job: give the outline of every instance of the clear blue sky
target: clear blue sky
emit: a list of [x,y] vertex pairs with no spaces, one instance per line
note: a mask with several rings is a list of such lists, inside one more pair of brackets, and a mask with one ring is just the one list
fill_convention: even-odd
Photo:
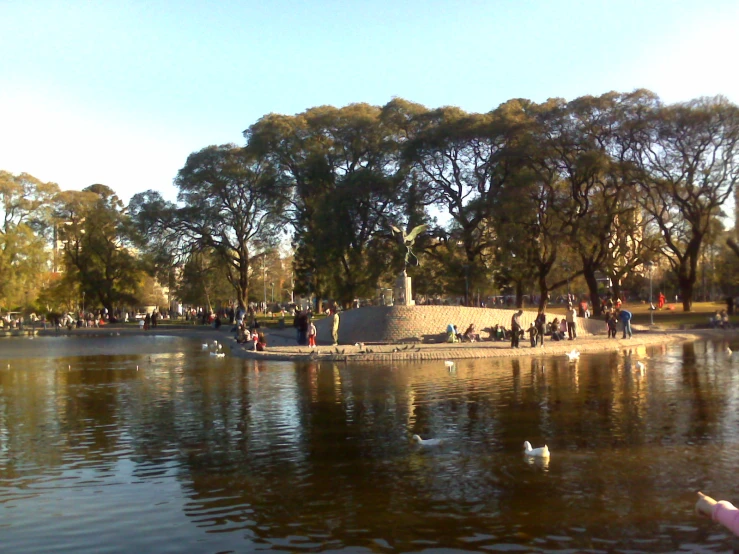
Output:
[[735,61],[739,46],[739,2],[718,0],[446,1],[423,0],[365,1],[355,0],[309,1],[81,1],[1,0],[0,11],[0,168],[16,173],[24,171],[68,189],[79,189],[96,182],[107,184],[127,200],[133,194],[153,187],[174,200],[172,180],[190,153],[210,144],[243,143],[241,132],[262,115],[272,112],[293,114],[315,105],[365,102],[382,105],[396,95],[428,106],[457,105],[469,111],[486,111],[511,98],[524,97],[535,101],[648,87],[669,103],[717,93],[739,102],[739,75]]

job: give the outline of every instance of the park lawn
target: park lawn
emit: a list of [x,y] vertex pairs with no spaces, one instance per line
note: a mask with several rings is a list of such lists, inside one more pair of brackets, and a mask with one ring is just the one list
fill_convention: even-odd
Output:
[[[709,327],[709,318],[717,312],[726,308],[726,304],[719,302],[694,302],[692,312],[682,312],[682,304],[667,303],[662,310],[655,310],[653,316],[655,326],[666,329],[675,329],[701,327]],[[632,323],[639,325],[650,325],[649,303],[626,303],[623,307],[633,313]],[[548,307],[548,313],[564,316],[566,308],[562,305]],[[739,320],[736,316],[731,316],[731,321],[734,326]]]
[[[726,304],[721,302],[693,302],[692,312],[684,312],[681,304],[668,304],[661,310],[655,310],[653,316],[654,324],[663,328],[674,329],[700,327],[709,327],[709,319],[718,311],[726,309]],[[633,313],[633,323],[640,325],[650,325],[649,304],[630,304],[626,307]],[[736,316],[730,317],[733,325],[736,320]],[[670,311],[670,307],[675,308]]]

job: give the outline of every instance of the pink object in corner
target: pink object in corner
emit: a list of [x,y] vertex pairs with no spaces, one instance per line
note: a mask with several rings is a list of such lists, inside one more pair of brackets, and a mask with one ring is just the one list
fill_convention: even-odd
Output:
[[720,523],[737,536],[739,536],[739,509],[729,502],[725,501],[719,501],[713,509],[712,518],[714,521]]

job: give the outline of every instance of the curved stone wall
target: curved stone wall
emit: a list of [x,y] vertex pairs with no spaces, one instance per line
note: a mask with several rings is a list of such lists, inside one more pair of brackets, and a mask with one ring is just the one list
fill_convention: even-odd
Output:
[[[424,305],[418,306],[364,307],[340,313],[339,344],[353,344],[357,342],[372,343],[388,343],[408,341],[437,342],[442,338],[448,324],[456,324],[461,333],[473,322],[483,338],[488,338],[488,333],[482,330],[499,324],[509,328],[512,316],[516,310],[506,309],[472,308],[473,307]],[[606,328],[603,320],[578,318],[578,334],[606,334]],[[331,343],[331,333],[332,317],[316,322],[318,341],[324,344]],[[536,312],[524,311],[520,321],[526,329],[536,316]],[[550,314],[547,319],[551,321],[555,316]]]

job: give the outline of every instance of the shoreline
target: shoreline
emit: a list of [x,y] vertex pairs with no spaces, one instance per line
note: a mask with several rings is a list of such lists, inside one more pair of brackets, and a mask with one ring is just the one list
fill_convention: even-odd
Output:
[[602,335],[592,335],[569,341],[547,341],[543,347],[531,347],[528,340],[515,350],[508,342],[444,343],[429,344],[421,343],[368,345],[363,349],[355,345],[341,345],[337,346],[319,345],[314,351],[305,346],[269,346],[265,352],[256,352],[243,345],[232,345],[232,356],[246,359],[286,361],[382,362],[451,360],[562,355],[574,349],[582,353],[605,352],[643,346],[679,343],[711,338],[732,340],[739,337],[738,331],[710,330],[671,331],[663,330],[636,331],[631,339],[614,338],[609,339]]
[[562,355],[574,349],[582,353],[604,352],[636,347],[681,343],[704,339],[739,340],[739,330],[701,329],[684,330],[636,329],[632,339],[607,338],[603,335],[587,335],[571,341],[547,341],[543,347],[531,347],[528,341],[521,341],[520,349],[512,349],[507,341],[486,341],[471,343],[414,343],[368,344],[364,349],[354,345],[340,345],[336,347],[323,343],[312,351],[306,346],[295,346],[294,331],[290,328],[282,330],[267,330],[268,349],[262,352],[253,351],[251,343],[244,345],[238,343],[227,325],[218,330],[206,326],[162,328],[146,331],[135,328],[116,327],[86,328],[67,330],[37,330],[37,337],[74,337],[167,336],[197,339],[217,339],[229,348],[231,357],[268,361],[297,361],[374,362],[399,362],[543,356]]

